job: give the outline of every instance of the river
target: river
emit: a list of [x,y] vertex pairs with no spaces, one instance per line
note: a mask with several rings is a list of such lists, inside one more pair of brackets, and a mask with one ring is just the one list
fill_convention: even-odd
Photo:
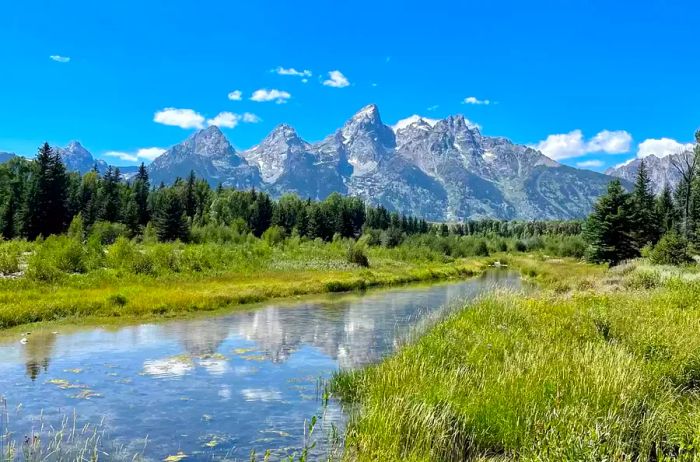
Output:
[[335,370],[361,367],[378,361],[395,350],[409,334],[464,301],[496,288],[521,289],[519,275],[503,270],[493,270],[480,277],[464,281],[376,290],[361,294],[344,294],[278,302],[273,301],[228,314],[131,325],[53,328],[28,334],[23,344],[20,335],[0,340],[0,394],[6,401],[6,416],[13,439],[20,441],[41,427],[58,426],[65,416],[77,416],[78,425],[102,422],[106,440],[123,447],[123,454],[142,453],[146,459],[161,460],[180,451],[191,460],[248,460],[252,448],[260,454],[271,448],[278,455],[293,452],[303,444],[305,419],[324,413],[324,432],[332,422],[342,430],[345,417],[337,402],[331,401],[323,410],[319,397],[319,380],[328,379]]

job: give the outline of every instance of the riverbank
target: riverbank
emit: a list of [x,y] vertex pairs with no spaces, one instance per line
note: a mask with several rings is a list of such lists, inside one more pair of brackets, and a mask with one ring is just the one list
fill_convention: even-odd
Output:
[[679,270],[636,263],[605,271],[595,267],[586,268],[569,262],[544,262],[528,269],[526,261],[518,262],[525,273],[543,283],[543,292],[525,297],[502,293],[486,297],[433,328],[425,336],[377,366],[335,377],[334,389],[354,410],[347,432],[346,457],[353,460],[640,460],[696,460],[700,435],[700,281],[695,270]]
[[[269,246],[259,241],[248,245],[223,246],[157,245],[148,250],[154,254],[152,271],[134,273],[131,262],[139,259],[140,251],[118,249],[120,266],[103,268],[81,274],[62,274],[57,278],[44,281],[25,276],[0,280],[0,329],[18,328],[27,324],[59,320],[81,322],[91,318],[134,319],[152,317],[167,317],[202,311],[211,311],[279,298],[357,290],[416,282],[471,277],[481,273],[499,256],[489,257],[452,258],[423,249],[417,253],[415,249],[371,247],[366,250],[370,265],[367,269],[347,262],[347,243],[320,243],[312,241],[290,245]],[[202,267],[193,270],[193,261]]]

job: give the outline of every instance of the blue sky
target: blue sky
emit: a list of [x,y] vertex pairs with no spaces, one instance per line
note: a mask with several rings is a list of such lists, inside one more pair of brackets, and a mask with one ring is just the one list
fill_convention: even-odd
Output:
[[126,0],[118,2],[24,0],[1,3],[0,16],[0,150],[32,155],[43,140],[61,145],[78,138],[93,154],[118,164],[135,164],[184,139],[195,128],[218,123],[237,148],[254,146],[278,123],[291,123],[307,141],[321,140],[365,104],[377,103],[388,125],[413,114],[434,118],[460,113],[481,126],[483,133],[541,147],[544,152],[570,165],[588,165],[599,170],[639,155],[670,153],[691,141],[698,126],[700,105],[697,19],[700,7],[690,1],[528,1],[335,2]]

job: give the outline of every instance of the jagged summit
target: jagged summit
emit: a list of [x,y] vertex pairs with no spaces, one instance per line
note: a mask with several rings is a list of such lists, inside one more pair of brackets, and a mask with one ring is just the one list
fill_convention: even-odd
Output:
[[237,153],[218,128],[210,127],[195,133],[182,143],[173,147],[154,161],[150,168],[154,181],[173,181],[177,176],[185,177],[191,169],[214,185],[220,183],[239,187],[254,186],[277,196],[290,191],[304,197],[322,199],[333,192],[359,196],[371,203],[384,205],[389,209],[437,220],[487,217],[507,219],[565,219],[585,216],[598,196],[605,190],[611,177],[594,172],[563,166],[530,147],[514,144],[506,138],[483,136],[477,126],[460,114],[437,120],[415,115],[400,121],[392,127],[385,124],[376,105],[370,104],[357,111],[336,131],[317,143],[308,143],[288,124],[277,125],[257,146]]
[[[686,151],[685,153],[681,153],[664,156],[658,156],[653,154],[643,158],[647,169],[654,192],[659,194],[667,184],[670,188],[674,188],[681,180],[681,176],[677,169],[672,165],[673,161],[684,155],[692,155],[690,151]],[[607,170],[606,169],[605,174],[611,175],[631,182],[635,181],[642,159],[637,158]]]
[[417,115],[413,115],[409,117],[401,120],[392,126],[392,128],[396,134],[400,130],[410,127],[415,126],[425,129],[432,127],[440,120],[427,118]]
[[79,141],[73,140],[68,143],[65,148],[57,147],[54,149],[61,157],[68,170],[83,173],[89,172],[97,166],[98,171],[103,172],[107,170],[108,165],[105,161],[93,158],[93,156]]

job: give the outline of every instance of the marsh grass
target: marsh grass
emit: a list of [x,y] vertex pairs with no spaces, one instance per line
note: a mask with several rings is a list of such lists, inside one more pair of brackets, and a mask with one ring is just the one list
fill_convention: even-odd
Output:
[[[696,460],[700,455],[700,284],[691,272],[667,268],[649,268],[644,264],[610,273],[565,262],[538,262],[539,269],[530,268],[522,261],[523,271],[533,270],[546,289],[534,296],[497,293],[480,300],[435,326],[428,333],[384,362],[361,371],[342,373],[334,378],[332,388],[353,410],[346,437],[346,458],[350,460],[421,461],[504,460]],[[614,279],[614,291],[577,290],[577,277],[592,277],[595,287],[608,287]],[[647,270],[656,274],[652,290],[630,282]],[[559,284],[570,286],[564,293]]]
[[139,461],[143,459],[142,451],[132,453],[124,447],[109,440],[104,421],[95,425],[89,424],[79,424],[76,415],[64,416],[57,427],[52,426],[47,424],[42,415],[38,419],[37,426],[27,434],[17,434],[12,431],[10,416],[6,401],[0,396],[0,462],[31,462],[86,461]]

